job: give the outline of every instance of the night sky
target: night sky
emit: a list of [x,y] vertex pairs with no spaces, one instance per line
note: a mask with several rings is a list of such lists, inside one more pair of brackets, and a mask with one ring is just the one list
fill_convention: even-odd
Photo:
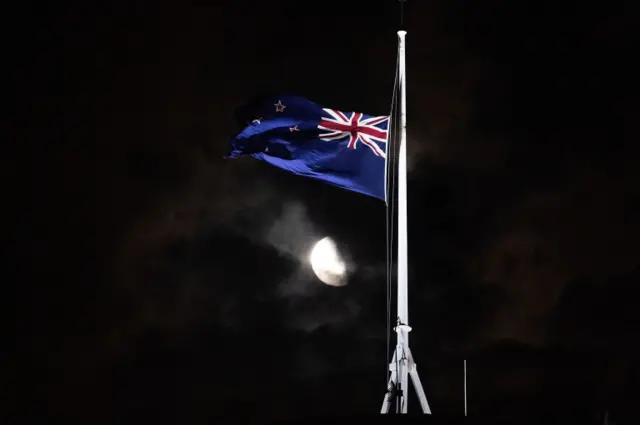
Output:
[[[20,424],[30,417],[97,424],[170,422],[188,424],[230,417],[264,423],[274,420],[378,412],[386,388],[385,207],[380,201],[286,173],[252,159],[223,160],[236,127],[232,111],[260,91],[284,91],[299,94],[329,108],[388,114],[394,80],[399,9],[396,0],[272,1],[184,2],[52,3],[26,6],[5,16],[10,22],[11,87],[16,95],[11,114],[16,142],[6,149],[5,238],[12,245],[3,272],[6,323],[13,323],[3,382],[10,383]],[[405,12],[407,36],[410,297],[411,345],[434,414],[463,415],[463,359],[468,361],[469,415],[531,423],[551,415],[592,421],[606,410],[616,422],[631,423],[634,391],[638,389],[638,286],[640,278],[640,150],[631,131],[633,52],[624,6],[598,2],[409,0]],[[304,260],[313,242],[326,235],[335,238],[354,269],[347,287],[322,286]]]

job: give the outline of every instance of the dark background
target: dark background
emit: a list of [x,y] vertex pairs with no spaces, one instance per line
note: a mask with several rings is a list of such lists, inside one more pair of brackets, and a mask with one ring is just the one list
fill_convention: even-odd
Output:
[[[5,236],[12,247],[4,273],[6,323],[13,324],[3,381],[12,389],[8,405],[23,424],[29,418],[90,423],[206,423],[222,417],[266,422],[331,414],[378,412],[386,386],[385,266],[384,205],[378,201],[285,173],[250,159],[223,161],[234,126],[232,110],[257,92],[286,89],[329,107],[378,114],[390,111],[400,10],[396,1],[292,1],[33,3],[6,10],[6,61],[15,102],[9,117],[16,131],[7,152]],[[462,363],[468,359],[469,415],[535,423],[550,416],[595,421],[606,411],[618,423],[633,421],[633,393],[638,387],[637,349],[640,212],[638,145],[631,129],[633,58],[627,5],[609,2],[409,0],[406,7],[408,96],[411,345],[435,415],[463,414]],[[323,287],[310,272],[304,258],[313,241],[328,234],[337,240],[355,270],[345,288]]]

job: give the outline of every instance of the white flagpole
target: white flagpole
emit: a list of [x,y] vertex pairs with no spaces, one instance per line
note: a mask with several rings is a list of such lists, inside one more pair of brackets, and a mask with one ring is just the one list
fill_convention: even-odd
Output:
[[[398,228],[397,235],[398,239],[397,264],[397,323],[396,327],[397,337],[397,351],[399,347],[401,353],[405,353],[409,345],[408,339],[410,329],[408,319],[408,264],[407,221],[407,185],[406,176],[407,172],[406,143],[406,77],[405,54],[405,31],[398,31],[399,41],[399,132],[398,185]],[[400,397],[401,413],[407,413],[408,391],[408,372],[407,367],[402,367],[399,374],[400,384],[403,391]]]
[[406,31],[398,31],[399,47],[399,96],[400,100],[399,115],[400,135],[399,139],[398,182],[398,230],[397,321],[395,329],[397,336],[396,348],[391,362],[389,366],[390,376],[387,393],[384,399],[381,413],[388,413],[392,397],[395,393],[397,403],[396,408],[399,413],[407,414],[408,389],[410,376],[422,407],[423,413],[430,414],[431,412],[416,369],[409,347],[409,333],[412,329],[408,324],[408,258],[407,213],[407,169],[406,146],[406,75],[405,52],[405,39]]
[[[398,282],[397,305],[397,313],[399,322],[404,325],[408,325],[408,290],[407,286],[408,276],[408,254],[407,231],[407,168],[406,145],[406,87],[405,46],[405,31],[399,31],[399,121],[400,128],[399,141],[400,145],[399,149],[398,168],[398,253],[397,276]],[[408,332],[404,341],[408,344]]]

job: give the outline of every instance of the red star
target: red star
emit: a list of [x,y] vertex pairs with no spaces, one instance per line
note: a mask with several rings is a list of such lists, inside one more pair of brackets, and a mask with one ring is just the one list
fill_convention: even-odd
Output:
[[286,107],[287,106],[283,105],[281,101],[279,100],[277,104],[274,104],[274,105],[276,108],[276,112],[283,112]]
[[297,128],[297,124],[296,126],[292,127],[289,128],[290,132],[301,131]]

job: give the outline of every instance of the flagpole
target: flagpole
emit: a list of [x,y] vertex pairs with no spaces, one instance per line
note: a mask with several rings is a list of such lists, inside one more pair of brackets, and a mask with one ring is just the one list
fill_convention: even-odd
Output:
[[408,408],[408,398],[409,376],[410,376],[424,414],[431,413],[409,346],[409,333],[411,329],[408,318],[408,241],[407,218],[407,165],[406,142],[406,80],[405,41],[406,31],[400,30],[398,34],[399,92],[399,129],[398,188],[398,249],[397,272],[397,323],[395,329],[397,336],[397,342],[394,354],[389,367],[390,375],[387,392],[383,401],[381,413],[388,413],[392,398],[395,394],[397,413],[407,414]]
[[[407,166],[406,143],[406,89],[405,44],[405,31],[398,31],[399,41],[399,123],[400,129],[399,140],[398,177],[398,250],[397,277],[398,281],[397,308],[398,321],[404,325],[408,325],[408,290],[407,286],[408,276],[408,252],[407,229]],[[407,327],[405,341],[408,346],[408,333],[411,329]]]
[[[398,230],[397,235],[398,239],[397,262],[397,323],[396,327],[397,337],[397,345],[404,353],[409,345],[409,334],[411,330],[408,319],[408,264],[407,221],[407,179],[406,136],[406,96],[405,31],[398,31],[399,43],[399,131],[398,186]],[[407,413],[408,391],[408,367],[402,367],[399,376],[401,387],[404,391],[400,395],[401,413]]]

